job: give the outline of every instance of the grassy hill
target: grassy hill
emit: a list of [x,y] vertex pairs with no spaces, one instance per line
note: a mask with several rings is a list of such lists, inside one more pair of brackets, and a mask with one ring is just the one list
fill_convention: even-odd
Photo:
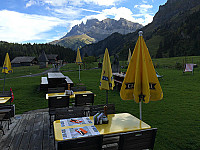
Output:
[[[154,17],[153,22],[144,27],[139,30],[143,30],[143,36],[148,48],[152,58],[164,58],[168,57],[189,56],[200,55],[200,1],[192,0],[168,0],[165,5],[161,6],[159,10]],[[119,60],[126,60],[128,53],[129,47],[133,51],[136,42],[138,38],[138,30],[134,32],[126,35],[121,35],[113,34],[107,38],[97,43],[85,46],[80,50],[83,52],[83,56],[85,52],[90,55],[97,54],[101,56],[107,47],[111,55],[118,53],[120,57]]]
[[90,44],[95,42],[95,39],[88,36],[89,35],[83,34],[81,35],[77,35],[63,38],[59,40],[56,40],[52,42],[49,43],[52,44],[59,45],[61,46],[70,48],[74,50],[78,50],[76,49],[79,48],[86,45],[86,44]]

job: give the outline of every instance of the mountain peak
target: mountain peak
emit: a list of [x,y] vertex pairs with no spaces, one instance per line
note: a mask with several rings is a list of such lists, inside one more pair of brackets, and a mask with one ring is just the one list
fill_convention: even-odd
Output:
[[[91,19],[87,20],[85,24],[82,22],[81,24],[73,26],[71,30],[63,37],[59,40],[57,40],[50,43],[53,44],[58,44],[62,46],[72,48],[75,50],[77,49],[78,45],[78,43],[82,45],[80,46],[84,46],[83,42],[84,43],[86,41],[91,41],[84,44],[92,44],[89,42],[93,42],[92,43],[100,41],[106,38],[112,34],[116,32],[122,34],[127,34],[135,31],[143,27],[142,25],[138,23],[134,23],[123,18],[121,18],[118,20],[108,18],[101,21],[100,21],[97,19]],[[83,38],[78,38],[79,36],[77,35],[85,35],[84,37],[87,35],[87,38],[81,39]],[[72,37],[74,38],[69,38]],[[89,39],[87,40],[84,39]],[[75,47],[74,45],[75,43]]]
[[101,21],[100,21],[97,19],[91,19],[87,20],[85,24],[83,23],[79,24],[81,25],[76,25],[62,38],[78,35],[85,34],[93,38],[97,41],[103,40],[104,39],[110,35],[115,32],[117,32],[121,34],[125,34],[136,31],[136,30],[142,28],[140,27],[144,27],[142,25],[138,23],[134,23],[123,18],[118,19],[120,20],[109,19],[111,18],[107,18]]

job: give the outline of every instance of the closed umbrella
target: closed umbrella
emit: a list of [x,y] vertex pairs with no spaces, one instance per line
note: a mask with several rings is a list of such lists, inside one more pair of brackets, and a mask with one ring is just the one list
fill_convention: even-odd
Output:
[[130,63],[131,57],[131,51],[129,47],[128,61],[128,65]]
[[5,83],[6,74],[13,72],[13,68],[12,70],[11,65],[10,59],[8,53],[6,53],[5,61],[4,62],[3,66],[2,73],[4,73],[4,82],[3,91],[4,93]]
[[78,47],[77,51],[76,64],[80,65],[79,66],[79,82],[80,80],[80,66],[82,63],[80,52]]
[[103,61],[102,74],[101,72],[100,87],[99,85],[100,90],[106,90],[106,107],[108,103],[108,90],[113,90],[114,84],[114,80],[113,78],[111,65],[109,56],[108,49],[106,48]]
[[139,37],[136,44],[132,57],[127,70],[126,75],[121,88],[120,95],[123,100],[132,100],[134,99],[136,103],[140,103],[140,120],[142,120],[142,112],[141,108],[142,104],[142,100],[145,103],[149,103],[149,101],[154,101],[161,100],[163,97],[163,93],[153,65],[148,49],[145,43],[142,35],[142,31],[139,32]]

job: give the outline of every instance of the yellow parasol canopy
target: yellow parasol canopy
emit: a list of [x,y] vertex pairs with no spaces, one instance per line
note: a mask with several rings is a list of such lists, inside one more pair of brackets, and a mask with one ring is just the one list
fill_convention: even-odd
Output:
[[2,73],[9,73],[13,72],[13,68],[12,70],[11,65],[10,59],[8,53],[6,53],[5,61],[4,62],[3,66]]
[[131,51],[129,47],[128,61],[128,65],[130,63],[131,57]]
[[132,56],[127,70],[126,75],[121,88],[120,95],[123,100],[130,100],[134,99],[138,104],[142,98],[144,103],[148,103],[150,101],[154,101],[161,100],[163,97],[163,93],[153,65],[148,49],[145,43],[142,35],[142,31],[139,32],[139,37],[136,44],[134,51]]
[[106,48],[103,61],[102,74],[101,72],[100,87],[99,85],[100,90],[104,89],[105,90],[113,90],[114,84],[114,78],[113,80],[111,65],[109,56],[108,49]]
[[82,63],[80,52],[78,47],[77,51],[76,64],[81,65]]

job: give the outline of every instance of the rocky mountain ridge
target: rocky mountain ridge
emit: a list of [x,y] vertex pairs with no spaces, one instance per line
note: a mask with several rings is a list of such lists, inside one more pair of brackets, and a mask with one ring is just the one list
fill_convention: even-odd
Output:
[[[86,35],[90,38],[95,39],[91,42],[97,42],[104,39],[112,34],[116,32],[122,34],[127,34],[135,31],[143,27],[142,25],[138,23],[134,23],[125,19],[121,18],[118,20],[107,18],[107,19],[100,21],[98,19],[94,19],[88,20],[87,21],[84,25],[83,21],[81,24],[73,26],[69,33],[68,32],[65,36],[58,40],[50,42],[52,43],[50,44],[57,44],[65,47],[69,47],[75,49],[75,50],[79,47],[75,46],[76,45],[77,45],[78,38],[77,40],[75,36],[80,35]],[[68,41],[69,40],[68,37],[72,37],[69,39],[73,39],[75,40],[75,44],[74,46],[72,40]],[[83,46],[87,44],[89,43],[85,43],[85,44],[81,42],[82,44],[79,46]],[[70,43],[72,44],[67,44]]]
[[71,36],[85,34],[93,38],[97,41],[103,40],[104,39],[113,33],[117,32],[121,34],[125,34],[133,32],[142,27],[144,27],[138,23],[134,23],[125,19],[121,18],[118,20],[107,18],[107,19],[100,21],[98,19],[94,19],[88,20],[87,21],[85,25],[83,22],[79,25],[75,25],[70,31],[70,32],[66,34],[63,38]]
[[[159,10],[154,17],[152,22],[139,30],[143,30],[143,36],[150,52],[151,57],[155,58],[166,57],[182,56],[189,55],[198,55],[198,51],[194,50],[200,48],[200,21],[199,17],[200,11],[200,1],[194,0],[168,0],[164,5],[160,6]],[[128,49],[131,48],[132,52],[136,42],[138,38],[138,29],[135,32],[124,35],[118,35],[116,40],[116,34],[113,34],[104,40],[98,42],[93,44],[87,45],[80,50],[83,54],[86,53],[89,55],[93,55],[96,54],[101,55],[104,53],[105,49],[109,47],[109,51],[110,55],[117,53],[121,56],[119,57],[126,59],[128,54]],[[114,42],[117,40],[119,42]],[[113,45],[109,44],[112,43]]]

